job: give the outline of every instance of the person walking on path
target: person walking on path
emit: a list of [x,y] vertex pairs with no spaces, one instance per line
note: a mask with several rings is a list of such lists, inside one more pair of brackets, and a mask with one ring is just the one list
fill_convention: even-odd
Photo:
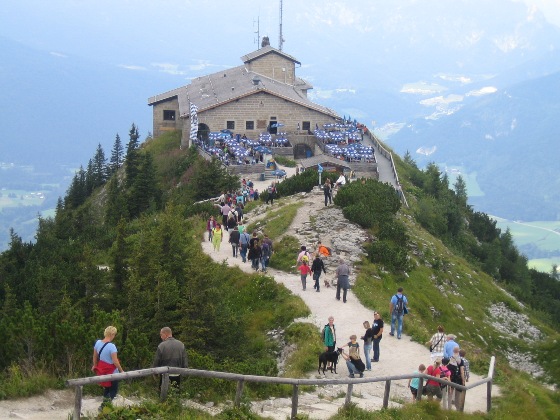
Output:
[[363,346],[364,350],[364,353],[366,368],[369,372],[371,369],[371,354],[373,339],[373,331],[371,328],[369,321],[363,321],[363,325],[366,330],[365,334],[360,338],[365,341]]
[[251,260],[253,269],[258,272],[262,256],[262,251],[257,238],[254,242],[251,238],[252,244],[252,245],[249,250],[248,257],[249,260]]
[[230,232],[229,239],[229,243],[230,243],[232,247],[233,257],[236,258],[238,257],[240,234],[238,229],[234,229]]
[[443,353],[443,357],[449,358],[450,359],[453,355],[453,351],[455,347],[459,347],[458,343],[455,342],[456,338],[457,338],[456,335],[452,334],[447,334],[447,340],[444,346]]
[[446,341],[446,337],[444,331],[444,327],[441,325],[437,326],[438,332],[434,334],[431,338],[426,344],[430,346],[431,357],[432,363],[438,357],[444,357],[444,346]]
[[[434,395],[440,402],[442,399],[442,390],[439,382],[429,379],[426,384],[426,394],[429,401],[433,400]],[[440,365],[442,361],[442,357],[437,357],[434,363],[427,368],[426,374],[440,379],[441,373]]]
[[397,338],[401,339],[402,332],[403,326],[403,319],[404,315],[408,312],[406,307],[408,303],[406,296],[402,293],[404,288],[400,287],[397,292],[391,299],[390,303],[391,325],[391,330],[390,335],[393,336],[395,335],[395,324],[397,324]]
[[384,323],[379,312],[374,312],[374,318],[372,330],[373,334],[373,362],[379,362],[380,354],[380,340],[381,342],[384,327]]
[[313,274],[313,278],[315,282],[314,284],[314,288],[316,292],[320,292],[320,282],[319,280],[322,272],[326,273],[326,271],[323,260],[320,258],[320,254],[318,253],[317,253],[311,267],[311,271]]
[[324,198],[324,202],[326,207],[328,204],[332,204],[332,197],[331,192],[332,188],[331,185],[330,180],[328,177],[327,179],[323,186]]
[[[184,344],[173,337],[171,328],[167,327],[163,327],[160,331],[160,337],[162,341],[158,346],[152,366],[153,367],[162,367],[167,366],[181,368],[188,368],[188,360]],[[180,385],[181,378],[180,374],[169,374],[170,384],[178,389]],[[160,376],[160,387],[161,389],[162,376]]]
[[249,245],[251,238],[249,234],[245,231],[244,231],[240,233],[240,238],[239,242],[241,247],[240,254],[243,262],[245,263],[247,259],[247,253]]
[[[410,389],[412,396],[412,402],[415,402],[417,399],[417,395],[419,384],[419,380],[421,379],[417,377],[415,378],[410,378],[408,384],[409,389]],[[425,365],[424,364],[420,364],[417,370],[413,372],[413,374],[424,373],[426,369]]]
[[339,261],[339,265],[336,270],[337,282],[337,286],[336,299],[340,301],[340,296],[341,288],[343,291],[343,302],[346,303],[347,299],[347,291],[349,287],[349,280],[350,270],[349,266],[345,263],[342,257]]
[[275,182],[272,182],[267,191],[268,193],[266,199],[266,204],[269,204],[269,200],[271,205],[273,205],[273,202],[276,197],[277,193],[276,187],[274,183]]
[[264,272],[266,272],[270,261],[270,258],[273,252],[273,241],[269,238],[268,234],[265,234],[262,243],[262,268]]
[[302,261],[305,256],[309,262],[310,256],[310,255],[306,248],[306,246],[301,246],[300,251],[297,258],[296,265],[298,268],[302,263]]
[[218,222],[215,227],[212,231],[212,237],[213,235],[212,242],[214,250],[219,252],[221,244],[223,240],[223,230],[220,224]]
[[[121,365],[117,353],[117,347],[112,343],[117,333],[117,328],[113,326],[108,326],[104,331],[104,339],[96,341],[93,350],[93,364],[91,369],[97,376],[117,373],[125,373]],[[115,398],[118,391],[119,381],[112,381],[99,383],[103,388],[103,401],[98,411],[102,411],[104,406],[111,402]]]
[[209,220],[207,222],[208,240],[211,241],[212,241],[212,236],[213,236],[212,232],[213,230],[216,226],[216,222],[214,216],[210,216]]
[[218,207],[220,207],[220,211],[222,215],[222,225],[224,225],[227,229],[228,215],[232,209],[231,208],[228,204],[229,203],[224,203],[224,205],[220,206],[218,204]]
[[306,289],[306,280],[308,275],[311,271],[311,269],[308,264],[308,260],[304,257],[302,261],[302,263],[298,268],[299,273],[300,271],[300,276],[302,285],[304,292]]

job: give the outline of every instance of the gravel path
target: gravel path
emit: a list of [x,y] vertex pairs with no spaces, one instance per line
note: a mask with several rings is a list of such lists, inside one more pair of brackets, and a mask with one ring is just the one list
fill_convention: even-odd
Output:
[[[297,321],[310,322],[320,330],[330,315],[334,316],[339,345],[346,343],[351,334],[362,335],[364,331],[362,324],[365,320],[373,321],[373,310],[364,307],[349,289],[347,304],[335,299],[336,288],[325,288],[322,284],[320,293],[314,292],[312,279],[308,279],[307,291],[302,290],[299,275],[269,269],[267,274],[304,300],[311,312],[308,319]],[[372,363],[372,371],[365,373],[365,377],[379,377],[409,373],[414,371],[421,362],[428,365],[430,361],[428,349],[414,342],[404,333],[400,341],[388,334],[391,325],[387,325],[381,343],[380,363]],[[6,420],[14,418],[40,420],[67,419],[73,408],[74,395],[71,390],[49,391],[42,395],[23,399],[0,401],[0,420]],[[310,393],[301,393],[299,399],[299,412],[307,414],[314,419],[326,419],[335,414],[344,401],[347,385],[325,385]],[[307,194],[283,199],[288,201],[303,200],[304,204],[299,210],[292,224],[286,233],[297,237],[312,249],[314,244],[309,242],[309,217],[320,217],[323,212],[337,212],[334,217],[340,217],[340,211],[333,206],[325,209],[322,195]],[[376,410],[382,407],[384,383],[354,384],[352,401],[365,409]],[[255,411],[264,416],[285,420],[291,413],[291,399],[279,398],[252,403]],[[227,232],[219,252],[214,251],[210,242],[202,241],[202,249],[217,262],[226,261],[229,266],[235,266],[251,274],[250,263],[242,263],[240,258],[232,258],[231,246],[227,242]],[[469,412],[486,410],[486,386],[480,386],[468,392],[464,409]],[[390,405],[399,406],[402,402],[410,400],[410,394],[406,387],[407,381],[392,381]],[[335,229],[328,226],[320,232],[322,242],[328,245],[340,240],[340,233],[349,234],[340,231],[341,227]],[[83,413],[96,413],[101,398],[85,397],[83,401]],[[340,362],[337,376],[327,372],[327,378],[346,378],[348,374],[345,364]],[[340,255],[334,255],[332,260],[327,262],[327,279],[331,280],[336,264],[334,260]],[[117,396],[115,405],[130,405],[138,402]],[[254,183],[260,191],[264,191],[271,181],[258,181]],[[480,376],[471,373],[471,383],[480,380]],[[294,168],[284,168],[289,176],[296,172]],[[320,377],[314,370],[308,374],[309,378]],[[262,212],[260,216],[247,215],[247,219],[263,217]],[[498,395],[499,389],[494,385],[493,394]],[[213,407],[206,410],[215,413],[217,408]],[[356,229],[348,224],[343,229]],[[329,220],[336,222],[329,213]],[[409,304],[414,308],[414,301]]]

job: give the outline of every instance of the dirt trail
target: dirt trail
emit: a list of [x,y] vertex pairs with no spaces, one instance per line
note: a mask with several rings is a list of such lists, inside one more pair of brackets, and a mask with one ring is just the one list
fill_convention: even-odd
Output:
[[[313,282],[308,278],[307,291],[302,290],[299,275],[287,273],[269,268],[267,273],[293,293],[301,297],[312,312],[307,321],[313,323],[319,330],[326,323],[329,316],[334,316],[337,333],[337,344],[348,343],[350,334],[363,335],[364,331],[362,324],[364,320],[373,321],[373,310],[365,308],[349,289],[347,304],[335,299],[336,288],[321,287],[319,294],[312,288]],[[391,319],[387,319],[380,347],[380,361],[372,364],[372,371],[365,371],[365,377],[386,376],[414,372],[420,363],[430,364],[429,350],[425,347],[412,341],[405,333],[400,340],[389,335]],[[305,396],[309,401],[300,408],[301,412],[309,414],[311,418],[326,418],[335,413],[339,406],[345,402],[343,398],[328,401],[318,398],[319,394],[337,395],[346,390],[346,386],[338,386],[328,392],[320,388],[312,395]],[[324,207],[322,195],[309,194],[303,197],[299,195],[288,200],[303,200],[304,204],[299,210],[292,224],[286,233],[298,237],[297,231]],[[364,408],[377,409],[381,408],[384,387],[384,383],[354,385],[354,394],[363,396],[351,400]],[[233,258],[231,247],[227,241],[229,234],[225,233],[223,243],[219,251],[214,251],[211,242],[205,241],[201,244],[205,252],[218,262],[226,261],[229,266],[236,266],[249,273],[253,271],[249,261],[244,264],[240,258]],[[486,410],[486,386],[481,386],[469,391],[466,399],[465,410],[469,412]],[[265,401],[260,407],[259,411],[274,418],[283,418],[289,413],[289,400]],[[392,381],[391,400],[401,402],[409,399],[410,394],[406,386],[408,381]],[[348,373],[346,365],[340,363],[337,378],[347,377]],[[329,264],[332,269],[327,278],[332,278],[336,265],[333,260]],[[477,381],[482,377],[471,373],[470,383]],[[321,234],[321,238],[324,243],[329,243],[332,239]],[[261,218],[262,214],[252,219],[249,213],[246,218],[251,221]],[[317,372],[310,372],[309,377],[317,377]],[[374,308],[388,311],[389,301],[386,308]],[[415,307],[412,300],[410,306]],[[494,392],[499,391],[494,387]]]
[[[346,343],[351,334],[362,335],[364,331],[362,324],[365,320],[373,321],[373,310],[365,308],[349,289],[347,304],[335,299],[335,288],[325,288],[322,284],[320,293],[314,292],[312,279],[308,279],[307,291],[303,291],[298,275],[269,269],[267,274],[304,300],[312,314],[304,321],[313,323],[320,330],[331,314],[335,319],[338,345]],[[430,361],[428,349],[412,341],[405,333],[400,341],[388,335],[391,320],[386,320],[386,326],[381,343],[380,361],[372,364],[372,371],[365,371],[365,377],[379,377],[413,372],[421,362],[428,365]],[[42,395],[24,399],[0,401],[0,420],[15,419],[45,420],[66,419],[73,409],[74,394],[71,390],[49,391]],[[318,388],[312,393],[302,393],[299,398],[299,412],[307,414],[314,419],[326,419],[335,414],[344,401],[345,385],[327,385]],[[292,224],[286,233],[298,237],[298,232],[315,215],[324,208],[322,195],[306,194],[284,200],[303,200],[304,204],[299,210]],[[376,410],[381,408],[385,383],[354,385],[352,401],[365,409]],[[252,407],[261,415],[283,420],[290,416],[292,400],[285,398],[254,402]],[[217,262],[226,261],[229,266],[236,266],[248,273],[252,272],[249,262],[243,264],[240,258],[233,258],[231,247],[227,241],[229,234],[225,233],[223,243],[219,252],[214,251],[211,243],[206,240],[202,242],[202,249]],[[468,392],[464,409],[469,412],[486,410],[486,386],[480,386]],[[408,381],[392,381],[390,405],[398,406],[404,401],[409,401],[410,394],[406,386]],[[95,414],[101,401],[101,397],[85,397],[83,401],[83,413]],[[327,372],[327,377],[345,378],[348,374],[345,364],[340,362],[337,376]],[[139,402],[118,396],[115,405],[131,405]],[[260,191],[264,191],[271,181],[258,181],[254,183]],[[335,261],[328,261],[331,272],[326,275],[328,279],[332,279]],[[331,243],[332,239],[328,234],[320,236],[324,243]],[[254,221],[261,217],[248,214],[247,219]],[[471,383],[482,378],[471,373]],[[292,168],[285,168],[289,176],[296,171]],[[308,377],[319,377],[316,372],[310,372]],[[492,394],[497,395],[499,391],[495,385]],[[217,406],[207,411],[216,413]],[[414,300],[409,305],[414,308]]]

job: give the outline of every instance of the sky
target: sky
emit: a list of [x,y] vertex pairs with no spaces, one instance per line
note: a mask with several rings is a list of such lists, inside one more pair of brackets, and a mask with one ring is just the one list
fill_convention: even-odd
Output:
[[[278,46],[279,30],[279,0],[239,0],[235,2],[219,0],[20,0],[3,2],[0,18],[0,35],[41,50],[45,50],[61,58],[73,55],[114,64],[135,71],[159,70],[180,75],[200,71],[207,74],[214,67],[237,65],[239,56],[256,49],[257,18],[259,20],[260,34],[270,36],[272,46]],[[368,31],[376,24],[375,17],[376,8],[381,4],[381,0],[309,0],[301,1],[283,0],[283,16],[284,50],[292,52],[305,48],[305,40],[313,36],[313,29],[317,27],[341,26],[349,28],[346,42],[351,42],[352,31]],[[560,27],[560,0],[513,0],[539,9],[549,21]],[[434,0],[444,2],[449,0]]]

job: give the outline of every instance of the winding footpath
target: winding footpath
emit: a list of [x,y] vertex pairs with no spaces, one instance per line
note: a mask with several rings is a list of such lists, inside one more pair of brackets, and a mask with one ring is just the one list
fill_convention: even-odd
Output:
[[[299,274],[292,274],[270,268],[267,273],[297,296],[301,297],[312,313],[307,319],[296,321],[313,323],[320,330],[327,322],[328,317],[332,315],[335,320],[338,346],[347,343],[351,334],[355,334],[359,337],[364,334],[363,321],[373,321],[373,309],[368,309],[362,305],[351,290],[348,291],[348,303],[335,300],[336,287],[326,288],[322,285],[319,294],[312,287],[313,281],[308,277],[307,291],[302,290]],[[372,371],[365,371],[365,377],[378,377],[411,373],[423,362],[427,367],[430,363],[429,349],[412,341],[405,333],[400,340],[389,335],[390,319],[385,321],[385,329],[380,345],[381,353],[379,363],[372,363]],[[315,419],[326,419],[335,414],[343,403],[347,385],[326,385],[311,393],[300,395],[298,412],[306,414]],[[308,229],[310,219],[317,218],[320,212],[334,210],[334,206],[324,207],[322,194],[310,194],[304,196],[300,195],[284,199],[288,201],[303,200],[304,204],[298,211],[291,226],[286,233],[300,238],[302,244],[313,250],[315,244],[306,243],[298,233]],[[385,382],[354,385],[352,401],[364,409],[375,410],[381,409]],[[231,246],[227,241],[229,235],[225,232],[224,241],[219,251],[214,251],[211,243],[207,241],[202,242],[202,249],[217,262],[223,262],[232,267],[237,267],[248,273],[254,273],[249,262],[243,263],[241,258],[233,258]],[[291,412],[291,399],[277,399],[252,403],[255,411],[262,415],[277,419],[285,419]],[[480,386],[467,392],[465,412],[486,411],[486,386]],[[392,382],[390,404],[395,405],[410,401],[410,393],[407,387],[407,380]],[[335,229],[327,229],[320,234],[323,243],[330,244],[340,232]],[[327,373],[327,377],[345,378],[349,375],[344,362],[339,363],[337,375]],[[333,273],[337,264],[331,260],[326,262],[328,272],[326,276],[329,280],[334,277]],[[259,216],[246,215],[246,223],[250,223],[262,218],[264,214],[261,208]],[[483,378],[471,372],[471,383]],[[317,371],[309,372],[308,378],[319,378]],[[374,308],[384,312],[388,311],[389,301],[386,308]],[[493,392],[497,394],[499,390],[494,385]],[[415,307],[412,299],[409,306]],[[406,333],[406,316],[404,330]],[[325,275],[321,276],[321,284]],[[364,342],[359,340],[361,347]]]

